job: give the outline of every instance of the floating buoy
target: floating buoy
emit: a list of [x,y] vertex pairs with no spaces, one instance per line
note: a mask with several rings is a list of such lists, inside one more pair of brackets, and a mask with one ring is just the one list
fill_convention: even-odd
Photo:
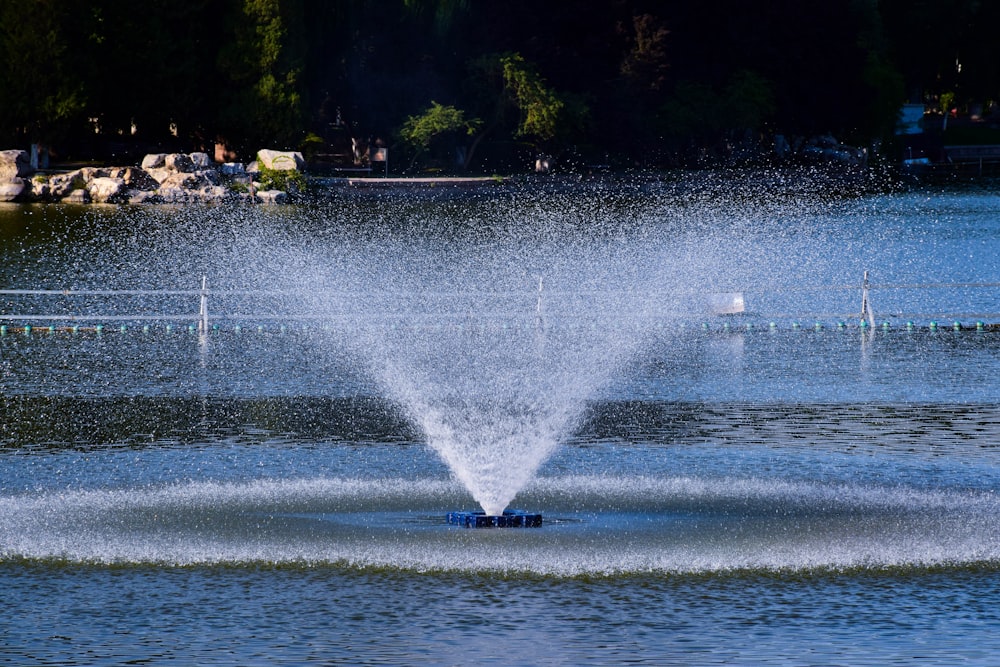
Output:
[[937,322],[935,321],[931,321],[929,325],[929,328],[932,330],[936,330],[937,328]]

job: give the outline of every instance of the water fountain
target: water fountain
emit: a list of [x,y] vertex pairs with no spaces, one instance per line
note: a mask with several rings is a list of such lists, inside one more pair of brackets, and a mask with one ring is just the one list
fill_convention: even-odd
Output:
[[[887,216],[872,228],[851,226],[859,216],[851,207],[833,217],[811,199],[754,196],[728,184],[678,193],[670,186],[557,194],[534,191],[479,200],[349,201],[301,209],[210,211],[95,211],[69,225],[43,226],[46,252],[32,252],[35,237],[16,239],[31,260],[1,270],[6,285],[52,289],[63,307],[124,317],[103,329],[17,332],[3,338],[3,372],[9,383],[7,442],[69,443],[91,457],[77,471],[73,451],[57,444],[39,468],[12,466],[0,524],[0,547],[6,555],[106,562],[318,562],[428,569],[517,570],[557,574],[824,566],[992,558],[996,545],[988,476],[971,475],[961,464],[931,476],[937,462],[902,460],[908,444],[891,439],[917,414],[885,407],[888,443],[865,420],[830,409],[845,402],[928,401],[940,385],[920,363],[938,345],[961,346],[962,354],[987,362],[950,369],[955,378],[990,366],[988,341],[928,337],[930,317],[915,319],[921,332],[908,339],[903,324],[913,312],[935,314],[945,306],[906,308],[890,329],[874,331],[879,282],[862,283],[865,270],[879,265],[878,280],[907,283],[927,267],[906,241],[885,250],[884,239],[916,232]],[[544,529],[507,537],[500,552],[491,538],[452,537],[455,525],[539,525],[544,510]],[[873,472],[826,442],[826,420],[849,422],[840,445],[887,462],[888,471]],[[713,316],[714,295],[747,289],[749,312]],[[772,423],[804,428],[813,448],[801,449]],[[117,291],[125,304],[89,292],[75,302],[65,288]],[[965,389],[991,400],[989,383],[971,378]],[[953,480],[944,494],[910,479]],[[994,270],[986,260],[962,282],[980,280]],[[921,380],[887,386],[902,369]],[[46,428],[37,414],[69,415]],[[952,262],[951,247],[938,239],[942,263]],[[988,312],[979,296],[960,309]],[[136,448],[128,465],[120,456],[125,445]],[[776,465],[770,448],[789,449]]]
[[[462,196],[332,192],[326,203],[267,209],[0,207],[0,290],[0,315],[63,313],[62,319],[4,319],[0,327],[0,589],[5,597],[0,662],[72,665],[102,663],[262,664],[496,662],[499,635],[506,662],[622,663],[814,664],[989,663],[1000,649],[1000,487],[995,444],[1000,433],[996,296],[1000,264],[1000,199],[990,191],[876,193],[840,198],[779,173],[748,178],[624,179]],[[526,530],[466,530],[504,516]],[[745,295],[744,311],[714,316],[704,306],[737,311],[734,293]]]
[[[590,398],[612,380],[638,347],[647,342],[653,328],[675,313],[674,304],[651,284],[636,285],[624,270],[636,257],[631,247],[626,255],[602,252],[598,263],[559,243],[534,237],[530,242],[518,239],[473,250],[452,238],[459,251],[439,248],[392,252],[393,262],[379,261],[380,273],[352,280],[356,272],[327,274],[328,261],[321,259],[307,281],[317,289],[308,293],[305,310],[326,315],[332,335],[322,340],[321,348],[349,348],[383,390],[420,428],[430,445],[482,507],[486,519],[454,521],[466,525],[525,525],[523,518],[507,519],[504,510],[559,444],[578,427]],[[537,292],[529,287],[540,270]]]

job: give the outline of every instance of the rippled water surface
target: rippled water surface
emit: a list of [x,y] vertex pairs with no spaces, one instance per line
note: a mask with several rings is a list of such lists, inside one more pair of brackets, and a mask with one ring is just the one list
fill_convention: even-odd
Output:
[[[833,200],[810,191],[679,187],[670,183],[634,189],[597,185],[576,191],[374,200],[346,196],[333,204],[272,210],[0,208],[3,290],[118,290],[116,295],[0,295],[6,328],[0,339],[0,665],[231,664],[991,664],[1000,649],[1000,331],[995,282],[1000,281],[1000,198],[987,189],[892,194]],[[430,441],[413,405],[437,406],[435,394],[410,405],[378,360],[433,386],[458,383],[442,405],[479,410],[486,402],[544,422],[551,386],[531,379],[531,368],[588,389],[555,448],[515,496],[513,506],[543,513],[541,529],[471,530],[446,524],[448,510],[476,508],[473,497]],[[748,311],[720,317],[700,307],[700,293],[742,290]],[[198,286],[206,273],[218,287],[208,332],[197,333]],[[862,273],[870,270],[877,326],[859,326]],[[521,367],[510,386],[495,379],[510,360]],[[296,296],[306,286],[341,295],[327,300]],[[435,341],[453,358],[432,356]],[[513,455],[491,465],[522,465]],[[499,346],[480,356],[475,343]]]

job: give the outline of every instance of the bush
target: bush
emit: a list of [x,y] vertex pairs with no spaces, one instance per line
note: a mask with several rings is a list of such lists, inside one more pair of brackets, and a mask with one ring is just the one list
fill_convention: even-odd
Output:
[[304,174],[296,169],[283,170],[279,170],[268,168],[261,164],[259,167],[259,174],[260,190],[280,190],[290,194],[307,191],[307,182]]

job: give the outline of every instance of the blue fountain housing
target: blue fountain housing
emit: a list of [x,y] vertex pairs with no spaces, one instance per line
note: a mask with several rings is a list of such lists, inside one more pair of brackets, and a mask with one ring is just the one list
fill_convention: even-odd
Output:
[[447,513],[447,522],[452,525],[457,525],[469,528],[500,528],[523,527],[541,527],[543,515],[522,510],[506,510],[500,515],[488,515],[482,510],[477,511],[456,511]]

